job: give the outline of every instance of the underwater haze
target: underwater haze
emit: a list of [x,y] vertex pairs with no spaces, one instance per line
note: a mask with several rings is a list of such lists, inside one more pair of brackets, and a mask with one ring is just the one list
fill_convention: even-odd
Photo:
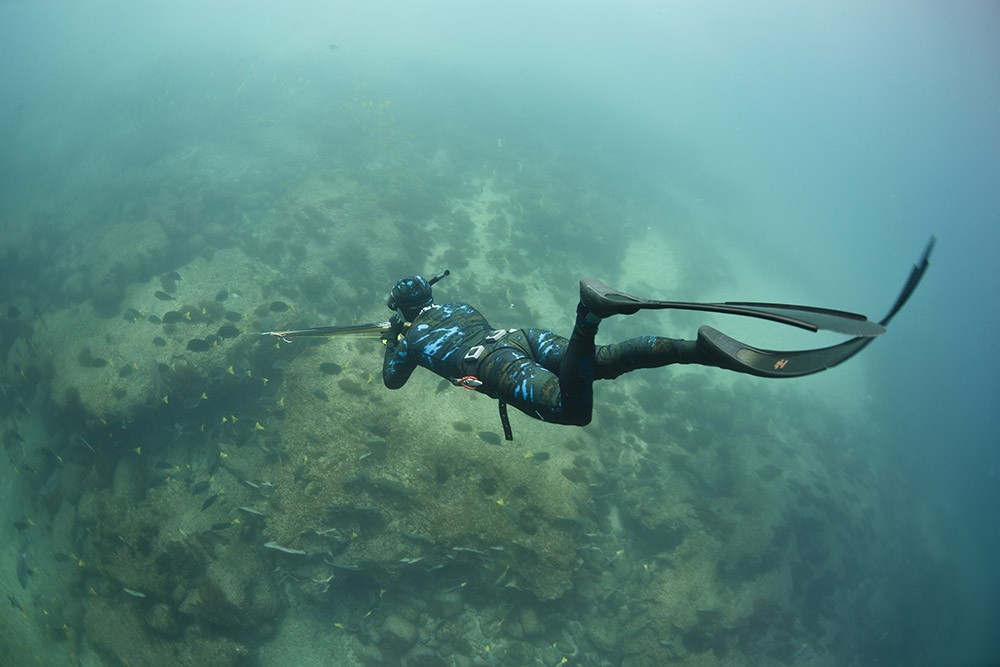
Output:
[[[994,2],[457,2],[7,2],[0,5],[0,418],[5,457],[0,476],[0,663],[5,665],[408,666],[990,665],[1000,663],[1000,422],[992,341],[1000,327],[1000,5]],[[676,301],[805,303],[884,318],[932,236],[937,240],[924,280],[881,337],[844,365],[800,379],[767,379],[694,365],[643,370],[595,385],[594,423],[582,428],[540,423],[512,410],[513,441],[504,441],[493,400],[419,370],[399,392],[383,387],[381,342],[361,337],[281,341],[258,332],[386,321],[386,295],[401,276],[452,272],[434,288],[437,302],[470,302],[497,327],[541,327],[568,336],[574,323],[579,278],[590,275],[633,294]],[[651,334],[692,340],[703,323],[763,349],[790,350],[833,345],[843,337],[717,314],[670,310],[612,319],[601,326],[598,343]]]

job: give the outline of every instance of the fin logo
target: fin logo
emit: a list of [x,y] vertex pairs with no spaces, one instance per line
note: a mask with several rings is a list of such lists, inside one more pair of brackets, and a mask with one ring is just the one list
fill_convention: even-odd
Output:
[[773,367],[777,370],[784,369],[788,362],[788,359],[783,358],[775,362]]

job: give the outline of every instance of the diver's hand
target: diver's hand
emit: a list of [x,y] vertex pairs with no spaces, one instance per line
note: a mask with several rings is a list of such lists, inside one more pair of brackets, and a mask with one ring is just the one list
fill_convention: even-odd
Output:
[[394,313],[389,320],[389,328],[385,335],[385,340],[387,347],[391,350],[395,348],[401,335],[405,333],[407,324],[404,320],[398,313]]

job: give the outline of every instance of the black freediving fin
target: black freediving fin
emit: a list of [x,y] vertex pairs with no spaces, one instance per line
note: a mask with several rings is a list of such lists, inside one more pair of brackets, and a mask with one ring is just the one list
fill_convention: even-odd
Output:
[[586,278],[581,281],[581,300],[590,311],[602,317],[614,314],[632,314],[640,310],[676,309],[736,315],[757,318],[797,327],[810,331],[828,330],[855,336],[874,337],[883,334],[885,329],[882,325],[870,321],[863,315],[846,311],[810,306],[755,302],[723,302],[715,303],[664,301],[643,299],[612,288],[594,278]]
[[875,338],[857,337],[834,346],[810,350],[780,351],[759,349],[732,338],[708,325],[699,328],[697,347],[710,359],[721,367],[735,371],[763,377],[775,378],[796,377],[812,374],[842,363],[862,349]]
[[913,267],[905,285],[894,304],[887,314],[880,322],[881,325],[885,326],[905,304],[916,288],[923,276],[929,266],[929,257],[936,243],[936,238],[931,236],[919,261]]
[[[740,372],[769,378],[798,377],[819,372],[842,363],[852,357],[873,341],[874,337],[860,335],[836,345],[811,350],[781,351],[758,349],[734,339],[709,326],[702,326],[698,333],[698,348],[710,359],[721,367]],[[919,261],[913,268],[901,292],[887,314],[878,324],[884,327],[900,310],[915,290],[929,265],[929,256],[935,244],[935,238],[931,237]]]

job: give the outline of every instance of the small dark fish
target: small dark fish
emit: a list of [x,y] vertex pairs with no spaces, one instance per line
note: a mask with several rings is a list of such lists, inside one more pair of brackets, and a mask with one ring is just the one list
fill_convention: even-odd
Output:
[[23,589],[26,588],[28,577],[31,572],[26,559],[26,552],[21,552],[19,556],[16,571],[16,576]]
[[184,318],[181,313],[177,311],[169,311],[163,314],[162,321],[163,324],[171,324],[179,322]]
[[298,482],[302,478],[306,471],[306,467],[305,463],[300,463],[297,467],[293,474],[293,480]]
[[187,350],[195,352],[203,352],[207,351],[211,349],[211,344],[207,341],[203,339],[190,339],[187,345]]
[[21,312],[16,306],[10,306],[7,310],[7,318],[14,319],[20,316]]
[[238,337],[241,333],[240,329],[231,324],[226,324],[219,328],[217,332],[218,336],[225,339],[230,339]]
[[19,533],[20,532],[26,530],[34,524],[28,519],[21,520],[13,521],[13,525]]
[[277,370],[284,370],[288,368],[290,361],[286,359],[276,359],[271,363],[271,368]]
[[180,274],[176,271],[171,271],[163,274],[162,278],[169,281],[175,282],[181,280]]
[[280,301],[273,301],[269,307],[270,311],[275,312],[284,312],[289,311],[290,307],[287,303]]
[[175,300],[175,297],[161,290],[157,290],[154,295],[157,299],[165,301],[171,301]]
[[215,503],[219,499],[219,494],[214,494],[206,499],[203,503],[202,508],[203,511]]
[[98,368],[102,368],[108,366],[108,361],[105,359],[97,357],[93,357],[90,361],[91,367]]
[[531,455],[530,458],[535,461],[540,461],[538,462],[546,461],[550,459],[550,453],[542,451],[541,452],[537,452]]
[[313,391],[313,396],[320,400],[325,401],[329,401],[329,396],[321,389],[318,388]]
[[159,461],[154,464],[155,468],[163,470],[170,469],[174,468],[174,464],[167,461]]
[[142,315],[134,308],[129,308],[124,312],[123,318],[128,322],[132,323],[137,321]]
[[226,289],[222,289],[217,292],[215,297],[215,301],[220,303],[226,301],[230,295]]
[[200,395],[188,398],[183,401],[183,407],[186,409],[194,409],[200,405],[201,399]]
[[235,311],[226,311],[224,314],[224,318],[229,321],[234,323],[243,320],[242,314]]
[[23,614],[27,613],[23,607],[19,602],[12,594],[8,594],[7,598],[12,607],[18,610]]
[[480,431],[477,435],[481,440],[487,444],[494,445],[501,445],[502,441],[500,435],[496,433],[487,431]]
[[161,337],[157,336],[152,340],[153,344],[157,346],[158,347],[165,347],[166,345],[166,341]]
[[161,320],[160,317],[154,314],[150,314],[147,318],[147,321],[154,324],[161,324]]
[[333,362],[325,362],[320,364],[320,369],[324,374],[329,375],[336,375],[342,372],[343,368],[342,366]]
[[120,368],[117,375],[121,378],[127,378],[134,374],[135,368],[132,364],[123,364]]
[[53,558],[55,561],[60,563],[64,562],[68,562],[72,559],[69,555],[63,552],[58,552],[54,554]]
[[230,521],[219,522],[215,523],[211,526],[211,530],[215,531],[219,531],[224,530],[233,526],[233,523]]
[[191,487],[191,491],[193,495],[199,495],[207,491],[210,487],[210,480],[203,480],[196,483]]

